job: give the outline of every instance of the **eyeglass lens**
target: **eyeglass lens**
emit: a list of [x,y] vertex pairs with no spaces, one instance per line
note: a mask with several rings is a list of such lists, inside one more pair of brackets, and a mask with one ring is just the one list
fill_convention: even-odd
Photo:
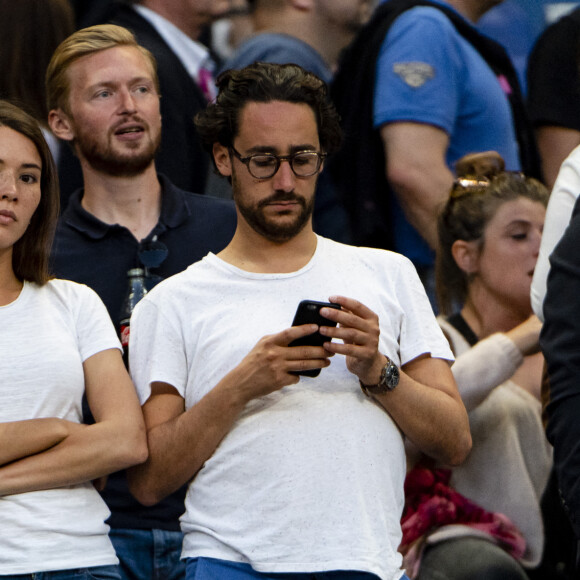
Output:
[[277,171],[282,159],[288,160],[294,173],[298,176],[303,177],[308,177],[314,175],[319,169],[321,160],[319,155],[315,152],[303,152],[287,157],[278,157],[274,155],[257,155],[253,156],[249,159],[248,168],[254,177],[263,178],[268,178],[273,176]]

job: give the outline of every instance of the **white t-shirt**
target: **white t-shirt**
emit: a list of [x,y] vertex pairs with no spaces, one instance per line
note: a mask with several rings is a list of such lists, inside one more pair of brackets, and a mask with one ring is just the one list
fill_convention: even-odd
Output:
[[[248,563],[261,572],[311,572],[337,570],[359,570],[373,573],[384,579],[395,580],[402,576],[399,547],[405,465],[403,436],[385,410],[362,394],[357,377],[347,370],[344,357],[336,355],[317,378],[302,377],[299,383],[250,402],[227,435],[196,476],[186,496],[186,512],[181,519],[184,538],[183,557],[203,556]],[[160,284],[138,305],[132,320],[130,355],[134,378],[142,403],[149,399],[151,382],[162,381],[174,386],[184,398],[187,410],[194,405],[243,359],[261,337],[289,328],[300,299],[327,301],[330,295],[339,294],[358,299],[378,314],[381,321],[380,350],[401,366],[424,353],[452,361],[452,354],[437,324],[413,265],[404,257],[384,250],[350,247],[319,237],[317,249],[311,261],[296,273],[260,274],[241,270],[210,254],[183,272]]]
[[[82,423],[82,398],[84,391],[83,362],[96,353],[120,346],[106,309],[96,294],[86,286],[63,280],[52,280],[41,287],[27,282],[16,301],[0,308],[0,422],[55,417]],[[17,574],[116,564],[117,558],[108,537],[108,526],[104,522],[111,514],[91,482],[79,485],[0,497],[0,575]]]
[[540,248],[531,287],[531,303],[535,314],[543,321],[543,303],[546,295],[547,281],[550,268],[549,257],[560,240],[569,224],[576,201],[580,193],[580,145],[572,151],[562,164],[552,191],[548,204]]

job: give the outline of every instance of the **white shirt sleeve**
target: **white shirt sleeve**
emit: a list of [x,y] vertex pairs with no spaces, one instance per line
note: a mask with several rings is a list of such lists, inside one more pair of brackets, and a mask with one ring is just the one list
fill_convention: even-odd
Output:
[[538,260],[535,269],[531,289],[531,297],[532,307],[536,315],[543,321],[543,303],[545,298],[547,277],[550,269],[549,258],[554,248],[558,243],[569,223],[576,200],[580,192],[580,146],[573,150],[564,162],[561,167],[551,195],[547,210]]
[[74,318],[75,329],[77,336],[79,352],[83,362],[95,354],[105,350],[122,348],[113,324],[104,304],[96,292],[87,286],[66,280],[51,280],[53,288],[67,306]]
[[434,358],[440,358],[452,362],[454,357],[447,340],[437,322],[434,312],[413,264],[405,257],[401,265],[399,278],[397,284],[397,294],[405,315],[401,329],[400,339],[400,350],[401,366],[423,354],[429,354]]
[[145,403],[151,395],[151,383],[156,382],[164,382],[174,387],[184,399],[188,371],[186,354],[181,331],[170,319],[172,311],[167,309],[160,310],[157,304],[149,295],[138,303],[131,317],[129,348],[129,365],[131,376],[136,387],[141,404]]

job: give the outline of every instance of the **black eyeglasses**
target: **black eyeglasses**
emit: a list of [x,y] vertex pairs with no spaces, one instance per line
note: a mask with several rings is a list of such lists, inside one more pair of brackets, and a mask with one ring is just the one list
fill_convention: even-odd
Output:
[[230,150],[239,161],[245,164],[250,174],[257,179],[268,179],[273,177],[278,170],[282,161],[288,161],[293,172],[298,177],[310,177],[319,172],[322,163],[326,156],[326,154],[313,151],[301,151],[288,155],[277,155],[270,153],[260,153],[242,157],[240,153],[231,145]]
[[139,260],[144,267],[145,279],[145,283],[147,290],[151,290],[156,284],[164,279],[160,276],[155,274],[151,274],[150,269],[153,268],[158,268],[164,262],[168,255],[169,251],[166,245],[158,240],[156,235],[152,239],[141,244],[139,248],[138,255]]

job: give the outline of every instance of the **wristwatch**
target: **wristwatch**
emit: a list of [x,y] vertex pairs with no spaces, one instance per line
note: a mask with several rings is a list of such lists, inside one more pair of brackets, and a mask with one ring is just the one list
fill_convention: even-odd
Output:
[[387,361],[381,372],[380,378],[378,384],[370,385],[365,385],[359,380],[362,391],[368,397],[386,393],[395,389],[399,382],[400,376],[400,372],[397,366],[393,362],[392,360],[386,357]]

